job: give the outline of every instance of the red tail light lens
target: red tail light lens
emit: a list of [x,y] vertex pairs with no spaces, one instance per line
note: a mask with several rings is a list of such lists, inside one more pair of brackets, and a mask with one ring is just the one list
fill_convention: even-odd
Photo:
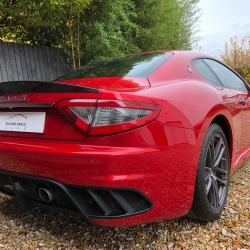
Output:
[[160,106],[155,104],[139,103],[135,102],[123,101],[106,101],[102,100],[97,102],[89,100],[70,100],[68,101],[63,101],[59,102],[56,106],[58,110],[62,113],[69,119],[77,126],[87,132],[91,135],[104,135],[117,133],[130,130],[147,124],[151,122],[156,119],[158,115],[160,110]]

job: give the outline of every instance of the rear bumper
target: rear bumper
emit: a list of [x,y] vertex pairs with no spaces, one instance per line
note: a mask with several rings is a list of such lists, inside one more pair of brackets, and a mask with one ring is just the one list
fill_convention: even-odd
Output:
[[149,211],[152,207],[152,202],[143,194],[137,190],[127,189],[107,189],[88,187],[71,186],[62,184],[52,180],[25,175],[10,173],[12,172],[0,171],[0,192],[10,196],[15,196],[20,204],[25,208],[28,209],[36,206],[55,209],[61,211],[65,211],[73,213],[81,213],[91,224],[96,224],[91,218],[110,219],[124,218],[128,216],[135,215]]
[[[195,178],[200,149],[204,134],[190,130],[176,127],[158,125],[154,130],[158,133],[158,139],[142,141],[144,134],[150,130],[147,126],[127,133],[99,138],[88,138],[83,144],[68,142],[25,140],[9,138],[0,138],[0,168],[2,173],[12,176],[20,175],[24,178],[30,179],[36,183],[42,180],[46,185],[58,186],[67,193],[71,190],[81,189],[88,194],[80,199],[85,203],[97,193],[104,199],[98,190],[102,190],[114,198],[114,194],[110,191],[120,192],[123,198],[128,196],[120,191],[124,190],[135,200],[145,199],[146,207],[138,211],[126,211],[120,214],[116,211],[109,216],[104,210],[101,215],[87,209],[86,211],[74,203],[73,210],[82,212],[89,221],[106,226],[125,226],[180,217],[188,213],[192,204]],[[55,203],[33,202],[37,206],[42,205],[56,208]],[[127,137],[129,133],[133,133],[133,137],[128,141]],[[130,205],[132,201],[126,200]]]

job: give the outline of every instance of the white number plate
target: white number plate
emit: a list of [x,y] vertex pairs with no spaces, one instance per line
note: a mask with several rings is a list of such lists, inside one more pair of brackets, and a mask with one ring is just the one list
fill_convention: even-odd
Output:
[[46,116],[45,112],[38,112],[40,113],[34,112],[0,112],[0,130],[3,131],[25,132],[38,133],[44,133],[45,117]]

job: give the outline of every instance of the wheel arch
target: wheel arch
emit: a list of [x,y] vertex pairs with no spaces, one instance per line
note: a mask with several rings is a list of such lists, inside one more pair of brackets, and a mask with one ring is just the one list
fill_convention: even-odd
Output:
[[222,129],[226,137],[228,145],[229,151],[230,159],[232,159],[232,144],[233,146],[232,137],[232,130],[229,122],[225,116],[221,115],[217,115],[212,121],[211,124],[214,123],[218,124]]

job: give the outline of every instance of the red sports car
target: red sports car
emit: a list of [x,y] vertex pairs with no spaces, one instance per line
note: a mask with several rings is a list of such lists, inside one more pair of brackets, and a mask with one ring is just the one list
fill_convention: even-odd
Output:
[[230,173],[234,172],[250,154],[250,101],[249,86],[236,72],[215,59],[203,54],[184,51],[158,51],[131,55],[94,62],[59,78],[52,82],[12,82],[0,83],[0,192],[15,197],[24,208],[31,208],[36,206],[80,213],[91,223],[106,226],[118,227],[169,219],[186,215],[199,220],[212,221],[217,219],[222,212],[226,202],[229,184]]

